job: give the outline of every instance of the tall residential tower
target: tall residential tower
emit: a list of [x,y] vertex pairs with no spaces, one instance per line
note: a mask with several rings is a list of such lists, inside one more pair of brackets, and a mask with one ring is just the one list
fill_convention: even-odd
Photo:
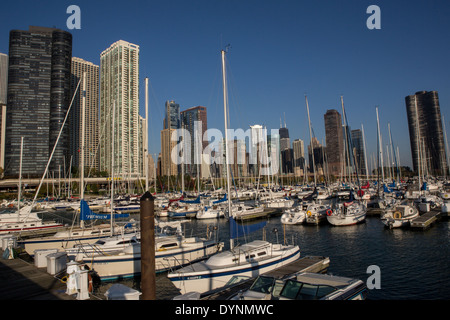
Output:
[[[112,165],[112,156],[114,156],[114,174],[126,177],[136,177],[142,174],[142,163],[143,155],[140,141],[142,133],[139,115],[139,46],[120,39],[100,54],[100,125],[99,129],[101,133],[100,140],[100,170],[105,170],[111,173]],[[112,149],[113,134],[114,136],[114,154]]]

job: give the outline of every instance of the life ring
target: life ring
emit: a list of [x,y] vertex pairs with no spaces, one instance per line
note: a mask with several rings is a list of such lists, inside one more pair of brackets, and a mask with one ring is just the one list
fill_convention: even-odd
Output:
[[326,212],[327,216],[331,216],[332,214],[332,210],[331,209],[327,209]]
[[400,211],[395,211],[393,214],[393,218],[396,219],[401,219],[402,215]]
[[308,210],[307,213],[307,214],[310,218],[312,214],[312,212]]

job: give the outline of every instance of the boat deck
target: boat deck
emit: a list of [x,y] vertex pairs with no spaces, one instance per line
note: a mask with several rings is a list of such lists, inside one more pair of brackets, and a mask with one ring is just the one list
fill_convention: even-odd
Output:
[[[326,271],[330,262],[329,258],[320,256],[306,256],[274,270],[268,272],[263,275],[271,276],[278,279],[284,278],[301,272],[322,273]],[[204,300],[225,300],[240,291],[245,291],[251,286],[255,279],[251,278],[231,286],[217,289],[211,292],[203,293],[201,299]]]

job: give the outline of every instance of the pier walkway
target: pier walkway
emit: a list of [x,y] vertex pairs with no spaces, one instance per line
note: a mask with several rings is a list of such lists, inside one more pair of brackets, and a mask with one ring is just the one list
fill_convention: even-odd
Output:
[[425,229],[431,226],[431,224],[438,220],[439,219],[441,214],[440,210],[435,209],[427,212],[421,215],[410,222],[410,224],[411,228],[420,229]]
[[[11,259],[6,259],[0,258],[0,281],[1,285],[0,296],[0,300],[74,300],[74,297],[65,294],[66,285],[56,278],[48,273],[42,268],[38,268],[33,264],[19,258]],[[2,249],[0,253],[3,253]]]

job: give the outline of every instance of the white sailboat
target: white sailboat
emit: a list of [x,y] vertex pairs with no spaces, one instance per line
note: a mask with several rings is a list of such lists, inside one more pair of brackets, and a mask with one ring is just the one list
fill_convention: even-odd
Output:
[[[181,295],[190,292],[203,292],[224,286],[235,275],[255,277],[263,273],[274,269],[296,260],[300,257],[300,250],[299,246],[289,245],[273,244],[269,242],[256,240],[249,243],[234,247],[234,239],[242,235],[242,230],[239,235],[240,227],[236,223],[233,217],[231,204],[231,200],[228,197],[228,208],[230,228],[231,233],[230,238],[230,249],[212,256],[208,260],[199,262],[185,267],[174,272],[169,273],[168,277],[176,287],[180,289]],[[223,85],[225,128],[225,146],[228,146],[227,131],[227,101],[225,67],[225,51],[222,50],[222,65]],[[230,196],[230,180],[228,164],[228,147],[225,147],[227,182],[228,194]],[[261,222],[256,225],[257,229],[263,226],[266,222]]]
[[408,202],[403,202],[399,204],[392,207],[385,211],[384,216],[380,219],[384,225],[389,228],[395,228],[408,227],[411,221],[419,216],[419,210],[413,205],[406,203]]
[[[196,237],[185,237],[181,231],[181,222],[177,222],[167,223],[167,226],[178,229],[175,234],[170,234],[165,231],[155,238],[155,272],[162,272],[204,259],[222,250],[223,246],[223,242],[218,242],[213,239],[209,239]],[[120,278],[131,278],[140,275],[141,271],[141,248],[140,241],[136,243],[132,243],[121,250],[102,252],[104,253],[97,252],[91,255],[78,256],[79,261],[88,264],[96,273],[102,281],[108,281]]]

